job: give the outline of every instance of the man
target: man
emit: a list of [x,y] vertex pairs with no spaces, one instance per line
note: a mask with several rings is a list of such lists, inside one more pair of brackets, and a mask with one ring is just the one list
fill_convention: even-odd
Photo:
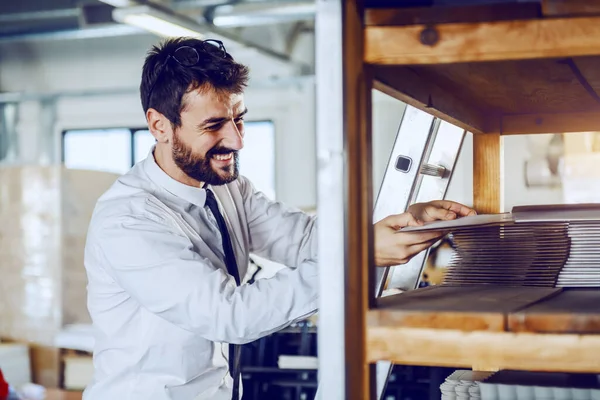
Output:
[[[280,329],[315,312],[318,304],[318,283],[316,219],[280,203],[274,202],[255,190],[249,181],[238,173],[238,151],[243,147],[245,106],[243,93],[248,77],[248,69],[234,61],[220,42],[182,38],[169,40],[149,52],[143,68],[141,98],[149,128],[157,143],[147,158],[122,177],[99,199],[90,225],[86,247],[85,264],[88,276],[88,307],[97,333],[94,355],[95,377],[83,396],[87,400],[231,399],[239,397],[239,375],[236,344],[250,342]],[[423,221],[467,215],[473,211],[452,201],[413,206],[411,213],[388,217],[375,225],[377,266],[403,263],[433,243],[439,235],[395,233],[398,228]],[[289,266],[270,279],[259,280],[252,284],[243,283],[250,252]]]

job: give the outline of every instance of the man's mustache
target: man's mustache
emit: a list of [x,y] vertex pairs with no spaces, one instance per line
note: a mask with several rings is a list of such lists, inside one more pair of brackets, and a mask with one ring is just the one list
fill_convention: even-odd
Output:
[[232,153],[236,154],[238,150],[236,150],[222,146],[216,146],[218,147],[214,147],[207,152],[207,157],[211,157],[215,155],[220,155]]

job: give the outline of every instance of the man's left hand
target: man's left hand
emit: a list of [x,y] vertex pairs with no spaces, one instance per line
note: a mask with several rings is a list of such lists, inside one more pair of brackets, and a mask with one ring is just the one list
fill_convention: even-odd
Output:
[[455,202],[442,200],[425,203],[419,203],[411,205],[406,213],[389,216],[375,224],[374,228],[375,240],[375,262],[377,266],[387,266],[404,264],[417,254],[428,248],[445,235],[445,232],[397,232],[402,228],[408,226],[417,226],[427,222],[438,220],[452,220],[458,217],[477,215],[473,209]]
[[445,200],[437,200],[425,203],[417,203],[410,206],[407,211],[414,217],[416,221],[423,223],[426,222],[430,222],[438,220],[451,220],[462,217],[476,215],[475,210],[456,202]]

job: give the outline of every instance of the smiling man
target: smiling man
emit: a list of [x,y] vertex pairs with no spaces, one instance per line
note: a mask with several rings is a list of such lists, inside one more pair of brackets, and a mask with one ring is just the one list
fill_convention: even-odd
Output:
[[[315,312],[318,304],[318,284],[316,219],[283,204],[269,200],[239,173],[238,152],[243,147],[245,106],[243,94],[248,78],[248,69],[233,60],[220,42],[181,38],[167,41],[149,51],[142,73],[141,98],[149,129],[157,142],[147,158],[122,177],[99,199],[89,228],[84,263],[88,274],[88,308],[96,330],[94,357],[95,378],[84,393],[85,400],[181,400],[202,399],[225,400],[240,398],[239,345],[263,337]],[[436,219],[449,219],[474,213],[470,209],[455,203],[443,201],[413,206],[408,213],[388,217],[375,225],[375,262],[382,266],[404,263],[434,242],[439,235],[396,233],[400,227]],[[288,266],[273,277],[249,284],[244,281],[251,252]]]

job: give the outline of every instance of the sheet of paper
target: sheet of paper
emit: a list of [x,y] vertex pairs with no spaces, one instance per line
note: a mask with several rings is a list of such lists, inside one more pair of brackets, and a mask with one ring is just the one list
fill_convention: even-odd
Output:
[[516,223],[525,222],[551,222],[574,221],[600,221],[600,204],[564,204],[562,205],[521,206],[513,208],[512,213]]
[[438,231],[450,231],[472,227],[495,224],[508,223],[514,222],[513,217],[511,213],[503,213],[499,214],[485,214],[466,217],[448,221],[437,221],[426,223],[424,225],[416,227],[405,227],[397,232],[415,232]]

